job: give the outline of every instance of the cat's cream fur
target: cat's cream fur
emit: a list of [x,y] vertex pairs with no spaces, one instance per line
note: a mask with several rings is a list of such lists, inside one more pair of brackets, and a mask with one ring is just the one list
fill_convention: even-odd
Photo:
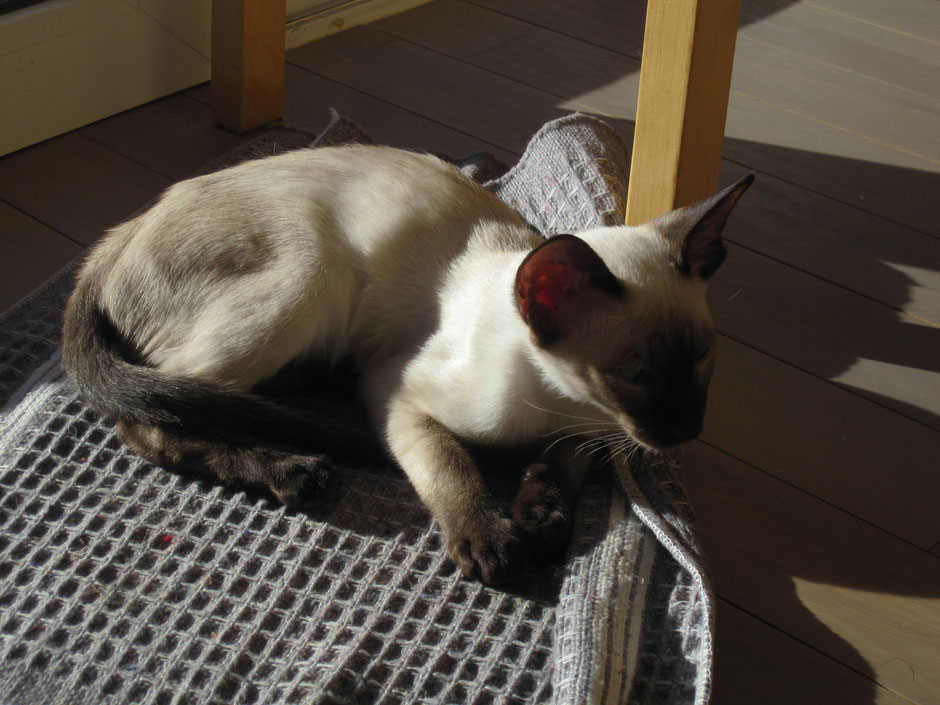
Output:
[[[653,448],[673,445],[698,433],[711,364],[712,325],[705,300],[706,279],[722,260],[721,226],[748,180],[710,201],[639,227],[602,228],[545,243],[503,203],[449,165],[433,157],[379,147],[355,146],[301,151],[261,160],[176,184],[147,212],[109,232],[83,266],[66,318],[64,360],[71,379],[92,405],[119,418],[123,437],[139,452],[161,463],[202,463],[225,480],[266,486],[287,503],[298,503],[324,487],[325,458],[308,461],[277,444],[267,451],[259,423],[270,409],[273,425],[293,423],[251,391],[290,363],[308,359],[329,364],[352,355],[375,428],[447,535],[449,551],[464,572],[494,583],[504,577],[525,536],[555,541],[586,463],[569,451],[531,467],[512,519],[489,496],[463,442],[513,447],[568,435],[612,434]],[[666,358],[664,373],[682,380],[653,379]],[[564,501],[552,500],[561,486],[568,489]],[[239,401],[235,411],[221,412],[230,399]],[[223,420],[210,419],[214,403]],[[670,404],[696,408],[672,412]]]

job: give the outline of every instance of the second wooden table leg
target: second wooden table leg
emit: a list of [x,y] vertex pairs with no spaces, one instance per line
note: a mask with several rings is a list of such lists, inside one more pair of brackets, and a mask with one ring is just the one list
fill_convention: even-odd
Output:
[[240,132],[254,128],[281,117],[283,113],[285,53],[286,0],[213,0],[212,13],[212,107],[214,119],[224,126]]

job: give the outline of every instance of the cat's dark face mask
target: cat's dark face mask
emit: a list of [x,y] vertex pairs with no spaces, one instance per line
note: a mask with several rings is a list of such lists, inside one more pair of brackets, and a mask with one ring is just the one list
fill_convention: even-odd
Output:
[[[701,432],[712,370],[713,325],[704,298],[705,284],[724,261],[726,251],[720,235],[736,202],[754,180],[750,174],[707,200],[665,214],[644,227],[659,245],[645,250],[644,256],[653,264],[646,268],[647,276],[630,276],[618,261],[610,265],[621,274],[615,275],[601,256],[583,239],[570,235],[557,235],[533,249],[518,268],[515,289],[517,309],[552,368],[563,373],[573,397],[600,405],[632,437],[648,448],[667,449],[694,438]],[[632,230],[625,228],[623,235],[629,237]],[[583,234],[589,239],[597,232]]]
[[[696,438],[702,430],[712,369],[710,345],[703,342],[690,345],[679,337],[674,337],[671,344],[663,340],[641,359],[631,356],[626,364],[591,373],[595,393],[629,434],[645,446],[656,449],[667,449]],[[700,339],[707,340],[703,334]]]

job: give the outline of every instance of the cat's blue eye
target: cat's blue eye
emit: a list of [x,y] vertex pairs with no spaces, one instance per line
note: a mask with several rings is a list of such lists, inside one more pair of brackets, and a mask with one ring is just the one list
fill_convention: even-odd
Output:
[[643,384],[649,381],[650,377],[648,370],[641,365],[632,365],[621,369],[622,376],[625,380],[634,384]]

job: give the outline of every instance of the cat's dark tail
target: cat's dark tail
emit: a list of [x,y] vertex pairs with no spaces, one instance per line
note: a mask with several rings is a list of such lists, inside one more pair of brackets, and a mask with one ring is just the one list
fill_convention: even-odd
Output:
[[129,347],[100,305],[100,286],[95,277],[80,277],[65,310],[62,351],[63,367],[81,399],[96,411],[125,423],[160,426],[192,438],[204,438],[237,446],[251,439],[301,448],[315,448],[321,452],[334,453],[360,445],[371,436],[363,422],[356,426],[329,414],[306,413],[264,397],[221,385],[169,373],[128,358],[124,351]]

